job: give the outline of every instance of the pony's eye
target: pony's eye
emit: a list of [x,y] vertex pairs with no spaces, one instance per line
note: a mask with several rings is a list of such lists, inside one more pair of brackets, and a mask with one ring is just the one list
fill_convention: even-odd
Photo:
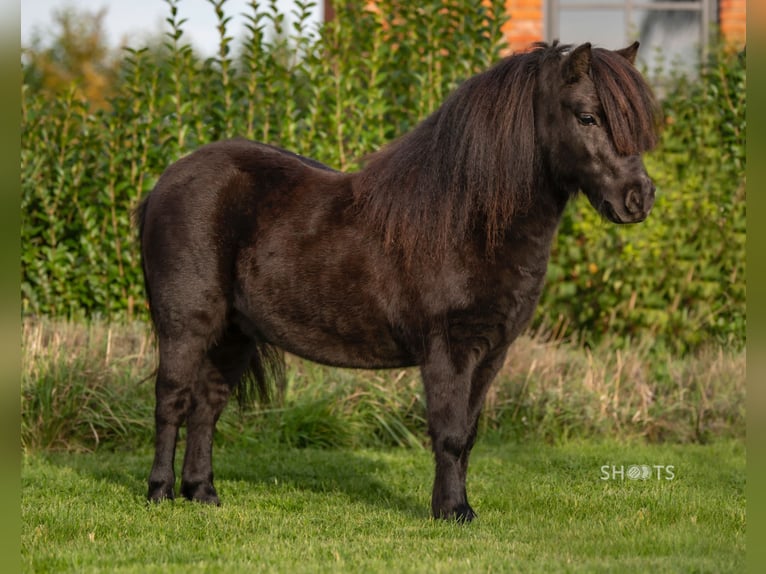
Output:
[[578,114],[578,119],[581,124],[586,126],[590,126],[597,125],[597,121],[595,117],[591,114],[586,113]]

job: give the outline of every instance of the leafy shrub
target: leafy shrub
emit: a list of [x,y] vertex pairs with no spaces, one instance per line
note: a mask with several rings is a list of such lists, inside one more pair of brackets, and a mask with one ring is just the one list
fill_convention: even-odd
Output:
[[381,0],[375,13],[354,2],[338,11],[336,20],[321,27],[316,41],[308,36],[308,18],[312,2],[298,2],[289,30],[275,0],[263,6],[250,1],[246,34],[238,53],[233,53],[224,0],[211,1],[220,35],[218,55],[202,61],[185,41],[178,0],[166,0],[169,10],[167,40],[160,46],[127,49],[108,109],[93,109],[74,86],[64,96],[55,97],[25,85],[22,112],[22,312],[36,315],[130,317],[143,313],[143,289],[135,234],[131,226],[131,212],[168,164],[206,142],[239,135],[282,146],[342,169],[353,169],[361,156],[414,126],[462,79],[483,69],[499,56],[503,2],[478,0],[426,1],[415,4]]
[[[169,29],[162,45],[127,49],[107,108],[90,106],[76,87],[56,97],[25,84],[22,109],[22,301],[24,314],[78,317],[132,318],[145,312],[137,243],[130,213],[168,165],[201,144],[236,134],[286,147],[344,170],[355,169],[359,158],[406,131],[433,110],[460,81],[485,68],[499,57],[504,9],[503,0],[426,0],[416,3],[381,0],[375,12],[358,3],[344,3],[335,20],[320,27],[315,36],[309,35],[309,2],[298,2],[289,27],[274,1],[250,3],[245,37],[235,51],[223,0],[210,0],[220,38],[218,54],[204,61],[186,43],[178,0],[167,0]],[[664,97],[666,124],[661,146],[646,161],[659,189],[655,210],[647,222],[633,228],[604,224],[584,200],[567,209],[554,251],[537,323],[567,323],[592,343],[608,332],[625,344],[642,332],[655,336],[659,346],[684,351],[710,340],[739,343],[744,340],[744,206],[745,58],[717,50],[700,72],[699,81],[675,79],[676,90]]]
[[745,329],[745,191],[746,73],[744,56],[721,49],[712,52],[697,81],[675,78],[675,90],[664,97],[665,124],[660,146],[644,160],[657,188],[657,200],[649,219],[637,226],[618,226],[602,221],[585,200],[573,203],[565,214],[551,260],[547,286],[538,320],[552,323],[564,317],[582,332],[587,341],[596,342],[607,332],[618,335],[624,345],[642,333],[656,337],[658,347],[683,352],[707,342],[743,345]]

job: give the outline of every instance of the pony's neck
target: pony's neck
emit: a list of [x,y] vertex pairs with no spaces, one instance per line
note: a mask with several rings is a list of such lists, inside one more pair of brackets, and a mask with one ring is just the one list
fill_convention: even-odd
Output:
[[571,188],[558,185],[548,177],[541,174],[532,197],[532,201],[526,209],[521,213],[516,214],[507,227],[505,233],[506,238],[512,239],[521,235],[532,234],[539,234],[545,236],[550,236],[554,235],[560,223],[565,207],[573,196]]
[[384,234],[387,242],[399,244],[406,254],[425,249],[436,256],[474,237],[479,228],[486,232],[485,241],[489,249],[498,244],[516,215],[525,212],[530,206],[539,179],[533,101],[536,76],[531,60],[539,57],[534,53],[507,58],[491,69],[468,80],[449,96],[440,108],[409,133],[369,157],[364,169],[356,175],[353,185],[355,202],[360,212]]

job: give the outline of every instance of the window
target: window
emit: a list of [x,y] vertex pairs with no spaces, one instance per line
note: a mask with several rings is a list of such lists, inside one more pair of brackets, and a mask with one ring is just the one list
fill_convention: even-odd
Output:
[[715,21],[717,0],[547,0],[546,36],[549,41],[558,38],[563,43],[576,44],[589,41],[601,47],[612,49],[625,47],[636,40],[641,42],[638,65],[646,68],[650,76],[670,67],[686,72],[694,70],[707,44],[712,25]]

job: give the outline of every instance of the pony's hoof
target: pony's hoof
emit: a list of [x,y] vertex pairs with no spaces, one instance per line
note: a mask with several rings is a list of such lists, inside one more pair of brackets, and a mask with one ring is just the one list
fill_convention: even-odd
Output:
[[470,522],[478,517],[469,504],[465,503],[457,505],[454,509],[447,511],[434,512],[435,519],[436,518],[447,520],[453,520],[461,524]]
[[220,502],[215,489],[211,483],[182,483],[181,492],[184,497],[189,500],[217,506],[220,506]]
[[173,500],[175,497],[174,489],[172,484],[169,485],[164,482],[150,482],[147,497],[148,501],[153,502],[160,502],[164,500]]
[[454,515],[455,520],[459,523],[468,523],[472,521],[477,517],[477,515],[468,503],[457,506],[455,510]]

